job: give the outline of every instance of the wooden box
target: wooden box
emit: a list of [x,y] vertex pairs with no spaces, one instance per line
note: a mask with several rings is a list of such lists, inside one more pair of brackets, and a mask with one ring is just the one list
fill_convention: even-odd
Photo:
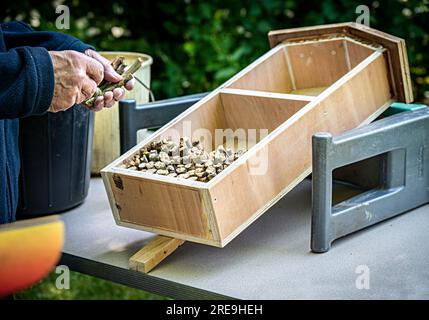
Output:
[[[284,30],[270,32],[269,37],[272,49],[199,102],[102,170],[102,174],[116,222],[120,225],[145,230],[172,237],[219,247],[223,247],[302,180],[311,172],[311,138],[314,133],[324,131],[338,134],[372,121],[395,100],[410,102],[412,97],[404,40],[352,23],[325,26]],[[224,141],[219,132],[232,135],[234,144],[247,145],[248,151],[212,180],[206,183],[128,170],[120,167],[124,160],[134,155],[142,147],[153,141],[168,137],[188,136],[202,139],[207,150],[216,147],[214,140]]]

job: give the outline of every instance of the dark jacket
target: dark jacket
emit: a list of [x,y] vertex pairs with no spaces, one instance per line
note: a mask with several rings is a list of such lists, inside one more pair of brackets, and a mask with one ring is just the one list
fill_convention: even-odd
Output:
[[0,223],[14,222],[18,199],[18,182],[20,167],[19,142],[19,118],[45,113],[50,105],[54,90],[54,78],[53,67],[48,50],[74,50],[82,52],[91,47],[68,35],[54,32],[41,32],[33,31],[27,24],[20,22],[10,22],[0,24],[0,151]]

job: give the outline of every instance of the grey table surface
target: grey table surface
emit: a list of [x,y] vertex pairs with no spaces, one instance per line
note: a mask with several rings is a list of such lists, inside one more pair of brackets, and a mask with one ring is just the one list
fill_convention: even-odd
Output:
[[[92,178],[88,197],[82,205],[61,215],[66,227],[66,236],[61,263],[67,265],[73,270],[174,298],[183,299],[235,298],[242,299],[429,299],[429,204],[336,241],[329,252],[322,254],[310,253],[311,182],[306,179],[223,249],[187,242],[148,274],[139,273],[128,269],[128,259],[155,235],[150,233],[117,226],[114,221],[101,178]],[[360,267],[369,272],[369,289],[358,289],[356,285]]]

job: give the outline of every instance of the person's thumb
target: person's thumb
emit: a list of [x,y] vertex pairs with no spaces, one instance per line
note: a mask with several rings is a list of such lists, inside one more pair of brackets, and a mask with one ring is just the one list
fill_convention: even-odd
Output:
[[110,64],[104,64],[104,77],[107,81],[115,83],[120,81],[122,78],[113,68]]
[[112,66],[110,61],[102,56],[97,52],[91,49],[89,49],[85,51],[86,55],[96,60],[102,64],[104,69],[104,79],[107,81],[115,83],[120,81],[121,79],[122,81],[122,76],[121,76],[116,72]]

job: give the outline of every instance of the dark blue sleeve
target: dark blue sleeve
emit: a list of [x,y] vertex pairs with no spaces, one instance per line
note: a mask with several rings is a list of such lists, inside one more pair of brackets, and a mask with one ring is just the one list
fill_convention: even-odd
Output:
[[52,32],[38,32],[34,31],[24,23],[18,22],[4,23],[0,25],[0,119],[10,119],[45,113],[51,104],[54,91],[54,74],[52,62],[48,50],[74,50],[82,52],[91,47],[87,45],[75,38],[65,34]]
[[22,47],[0,53],[0,119],[10,119],[45,113],[50,105],[52,100],[54,89],[54,77],[53,68],[50,56],[46,49],[39,47]]

